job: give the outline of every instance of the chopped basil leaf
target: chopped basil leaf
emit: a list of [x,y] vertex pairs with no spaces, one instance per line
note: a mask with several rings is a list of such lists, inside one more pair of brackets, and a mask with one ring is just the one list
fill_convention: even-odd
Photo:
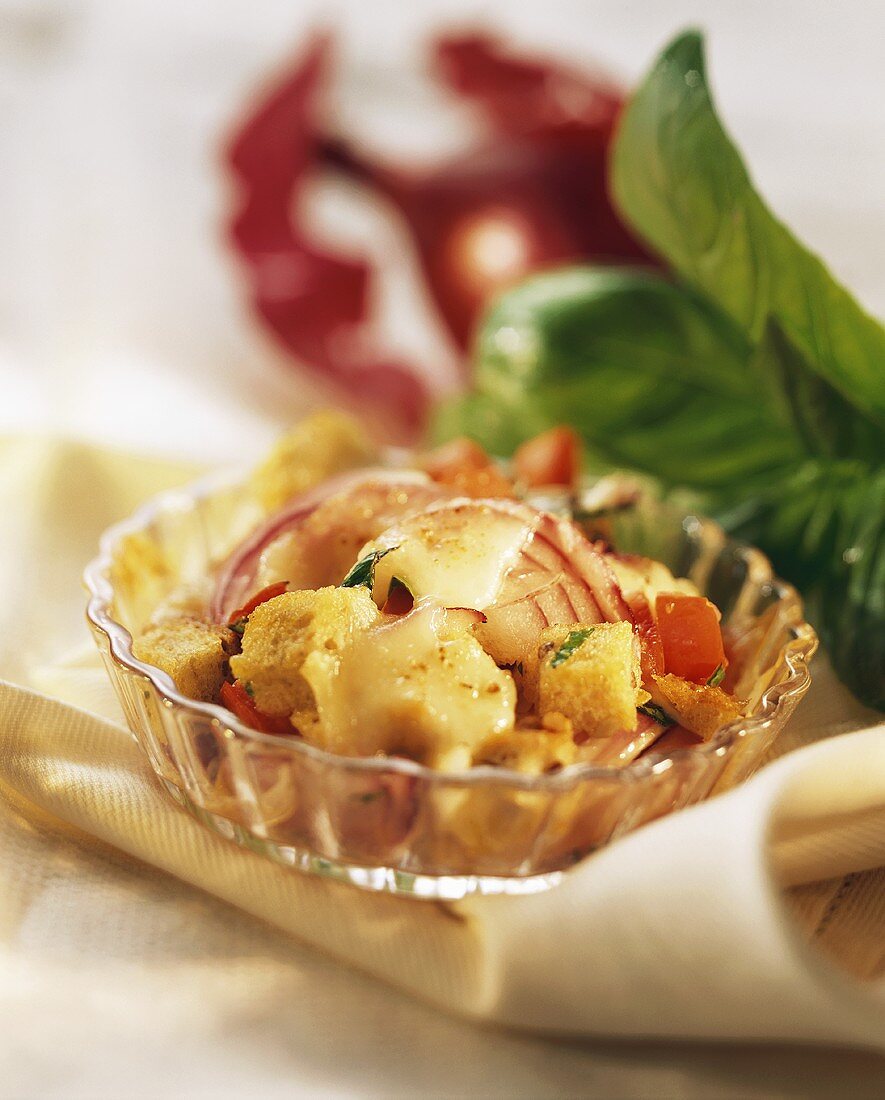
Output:
[[719,664],[707,681],[708,686],[716,687],[723,681],[725,674],[725,668],[723,664]]
[[373,551],[357,562],[346,575],[340,586],[345,588],[366,587],[371,591],[374,584],[374,575],[377,562],[397,547],[390,547],[385,549]]
[[248,617],[244,616],[228,624],[230,630],[242,638],[244,633]]
[[589,637],[594,630],[593,626],[588,628],[570,632],[561,646],[556,651],[551,659],[550,664],[553,668],[558,667],[571,657],[574,653]]
[[254,687],[252,683],[247,681],[243,685],[246,693],[250,698],[254,697]]
[[662,726],[671,726],[676,724],[676,720],[670,716],[660,707],[652,703],[648,703],[637,708],[639,712],[645,715]]

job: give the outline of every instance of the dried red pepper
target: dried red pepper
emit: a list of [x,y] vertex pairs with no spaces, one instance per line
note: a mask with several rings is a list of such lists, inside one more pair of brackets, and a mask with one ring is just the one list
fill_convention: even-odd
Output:
[[366,303],[371,271],[366,263],[325,252],[310,240],[295,213],[306,181],[318,164],[318,136],[314,121],[315,103],[328,76],[330,40],[327,35],[312,40],[298,64],[250,114],[230,144],[226,157],[240,184],[240,200],[229,227],[231,240],[245,265],[253,308],[288,353],[304,368],[333,383],[341,395],[365,411],[373,411],[398,435],[413,429],[423,421],[429,403],[425,383],[406,365],[398,363],[375,345]]
[[315,107],[329,76],[330,37],[315,37],[295,67],[251,113],[228,148],[228,160],[240,183],[241,200],[230,224],[230,238],[246,266],[255,311],[295,362],[336,386],[341,396],[384,421],[400,439],[413,435],[422,427],[432,396],[416,367],[389,353],[381,344],[370,309],[370,282],[376,274],[366,262],[324,251],[312,240],[298,212],[304,187],[323,167],[340,170],[394,202],[410,229],[427,285],[441,317],[460,346],[466,349],[481,311],[491,295],[537,268],[580,259],[630,261],[649,259],[615,215],[605,189],[607,147],[624,98],[612,82],[561,63],[516,55],[487,34],[441,37],[431,49],[435,71],[453,93],[472,102],[484,125],[484,136],[466,153],[424,169],[377,162],[343,135],[319,130]]

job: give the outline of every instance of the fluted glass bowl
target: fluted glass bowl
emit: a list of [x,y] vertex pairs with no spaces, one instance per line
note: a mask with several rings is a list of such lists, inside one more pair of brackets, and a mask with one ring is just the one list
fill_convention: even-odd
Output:
[[362,887],[424,897],[452,898],[475,892],[527,892],[551,886],[580,858],[637,826],[734,786],[760,765],[810,683],[807,664],[817,645],[795,590],[773,576],[768,560],[757,550],[728,539],[715,524],[648,499],[609,520],[618,550],[659,558],[678,576],[688,576],[723,612],[723,627],[732,636],[739,671],[734,693],[749,701],[748,716],[724,727],[708,743],[668,749],[666,739],[626,766],[574,765],[555,774],[531,776],[500,768],[478,767],[462,773],[441,773],[403,759],[345,757],[325,752],[294,737],[265,734],[247,727],[223,707],[182,697],[167,674],[133,656],[132,636],[143,628],[160,602],[185,585],[205,593],[209,574],[260,519],[243,481],[227,476],[158,497],[103,536],[100,553],[86,571],[89,623],[132,732],[166,789],[201,822],[222,835],[291,867],[344,880]]

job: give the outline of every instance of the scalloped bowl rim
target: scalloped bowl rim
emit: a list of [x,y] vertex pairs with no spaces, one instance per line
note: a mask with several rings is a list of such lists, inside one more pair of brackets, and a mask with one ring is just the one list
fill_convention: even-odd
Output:
[[[802,697],[811,685],[809,662],[817,648],[817,634],[805,620],[791,625],[795,637],[785,647],[784,660],[790,675],[769,686],[761,697],[758,712],[724,725],[709,742],[664,753],[645,752],[626,765],[572,764],[553,774],[531,775],[506,768],[483,765],[460,771],[441,771],[407,759],[382,756],[358,757],[332,753],[292,736],[267,733],[248,727],[222,705],[191,699],[179,692],[168,674],[134,656],[132,633],[110,613],[114,592],[110,576],[115,550],[123,538],[146,529],[160,514],[192,507],[194,503],[223,489],[232,490],[244,484],[243,472],[223,469],[180,488],[164,491],[149,499],[125,519],[108,528],[100,538],[98,554],[85,569],[83,579],[89,595],[86,612],[88,622],[107,639],[111,658],[128,670],[149,680],[166,706],[184,708],[243,739],[295,753],[351,772],[393,772],[434,782],[470,786],[481,783],[533,791],[564,791],[595,778],[635,783],[666,770],[685,757],[722,755],[737,741],[763,731],[775,721],[780,707],[789,699]],[[795,588],[774,575],[767,558],[758,549],[729,538],[714,521],[688,512],[682,520],[718,532],[731,546],[754,553],[769,571],[765,582],[784,599],[793,599],[801,612],[802,602]]]

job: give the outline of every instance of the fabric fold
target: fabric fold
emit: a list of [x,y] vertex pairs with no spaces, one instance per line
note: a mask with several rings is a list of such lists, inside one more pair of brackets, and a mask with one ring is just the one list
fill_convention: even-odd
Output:
[[[767,856],[766,835],[777,819],[779,794],[800,783],[813,786],[837,760],[844,769],[852,758],[858,774],[882,741],[882,729],[848,735],[784,759],[733,793],[649,825],[585,861],[552,890],[535,896],[476,898],[448,905],[364,893],[338,883],[301,876],[211,834],[171,802],[152,775],[138,748],[118,724],[13,685],[0,683],[0,778],[7,789],[53,816],[256,915],[317,948],[447,1010],[501,1024],[561,1034],[602,1034],[694,1038],[824,1040],[885,1048],[885,990],[850,983],[800,941],[784,911]],[[862,846],[842,871],[863,870],[873,859],[885,864],[884,835],[877,851]],[[867,808],[874,815],[882,811],[876,795]]]

